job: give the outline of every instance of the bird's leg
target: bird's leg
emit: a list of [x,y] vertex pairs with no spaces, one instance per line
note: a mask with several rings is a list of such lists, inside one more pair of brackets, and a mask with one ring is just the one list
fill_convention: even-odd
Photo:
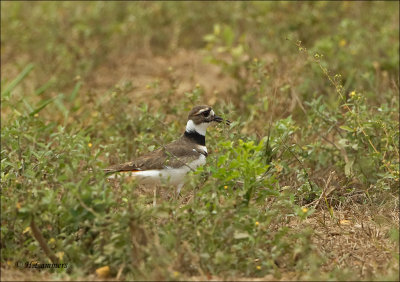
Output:
[[181,189],[182,188],[184,184],[183,183],[179,183],[181,184],[178,184],[176,194],[176,198],[179,196]]
[[153,199],[153,207],[156,207],[156,203],[157,193],[157,185],[154,186]]

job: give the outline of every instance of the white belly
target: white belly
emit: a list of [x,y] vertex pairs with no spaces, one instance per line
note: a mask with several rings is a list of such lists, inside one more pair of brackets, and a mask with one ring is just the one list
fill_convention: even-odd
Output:
[[[206,157],[202,154],[198,159],[190,163],[179,168],[175,168],[167,167],[163,169],[159,170],[152,170],[138,171],[130,173],[123,173],[123,175],[130,176],[137,180],[142,184],[154,184],[167,183],[175,185],[183,184],[185,175],[192,169],[195,170],[198,166],[206,164]],[[116,175],[112,175],[115,177]]]

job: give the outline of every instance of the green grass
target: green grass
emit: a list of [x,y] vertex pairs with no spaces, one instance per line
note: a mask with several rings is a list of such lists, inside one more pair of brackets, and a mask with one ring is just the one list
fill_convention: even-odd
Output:
[[[24,268],[18,272],[14,265],[17,261],[64,262],[71,266],[66,270],[44,270],[30,280],[45,278],[92,279],[98,268],[109,266],[109,276],[129,280],[162,280],[262,278],[266,279],[339,280],[394,280],[398,279],[399,145],[398,98],[399,80],[398,2],[231,2],[60,2],[1,2],[1,189],[1,250],[2,278],[36,275]],[[230,127],[218,126],[209,129],[206,142],[210,152],[207,165],[190,174],[179,199],[172,197],[174,187],[158,188],[155,207],[153,193],[124,180],[108,182],[101,169],[112,163],[129,160],[178,137],[183,132],[187,111],[194,105],[211,101],[216,112],[234,122]],[[204,84],[195,81],[205,73],[214,73],[219,72]],[[209,85],[221,86],[224,92],[209,92]],[[195,60],[204,67],[201,72],[196,67]]]

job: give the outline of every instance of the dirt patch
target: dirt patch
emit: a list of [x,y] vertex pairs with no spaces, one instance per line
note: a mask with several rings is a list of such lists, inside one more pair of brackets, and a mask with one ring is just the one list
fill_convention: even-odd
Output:
[[145,102],[149,104],[159,104],[158,99],[154,99],[154,88],[159,88],[161,93],[167,94],[166,90],[170,88],[174,88],[174,99],[184,99],[184,93],[192,90],[198,85],[204,89],[204,102],[213,105],[217,100],[216,94],[226,93],[236,84],[233,79],[222,74],[219,67],[204,61],[204,57],[200,51],[180,49],[171,56],[150,56],[145,53],[132,53],[118,58],[118,61],[114,59],[101,65],[88,79],[87,87],[99,95],[105,93],[117,85],[122,85],[128,82],[132,83],[133,89],[130,95],[135,99],[135,103]]
[[316,246],[326,260],[323,266],[326,272],[332,271],[335,269],[352,269],[361,277],[371,277],[378,273],[384,273],[390,266],[390,261],[394,262],[393,257],[397,245],[390,238],[390,230],[395,227],[398,228],[398,215],[394,212],[387,217],[377,218],[375,214],[371,214],[371,209],[359,207],[354,207],[354,209],[340,210],[333,211],[333,218],[327,210],[318,210],[311,216],[302,222],[292,222],[292,228],[301,228],[308,227],[314,229],[314,234],[312,238],[313,245]]
[[38,271],[39,270],[22,270],[14,269],[11,267],[2,267],[1,270],[1,280],[4,281],[54,281],[54,277],[53,279],[50,274]]

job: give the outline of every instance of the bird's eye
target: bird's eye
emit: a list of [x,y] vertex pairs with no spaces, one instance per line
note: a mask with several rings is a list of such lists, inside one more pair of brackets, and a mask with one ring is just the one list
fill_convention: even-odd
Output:
[[210,111],[206,111],[201,114],[205,117],[208,117],[210,113]]

